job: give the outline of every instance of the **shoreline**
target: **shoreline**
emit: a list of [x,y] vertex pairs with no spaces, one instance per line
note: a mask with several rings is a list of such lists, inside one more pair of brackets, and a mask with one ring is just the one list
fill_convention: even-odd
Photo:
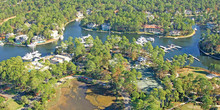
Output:
[[196,31],[194,29],[193,32],[191,34],[187,35],[183,36],[185,35],[177,36],[164,36],[164,38],[171,38],[175,39],[178,38],[176,39],[181,38],[187,38],[191,37],[196,34]]
[[200,42],[198,45],[199,51],[200,51],[205,55],[217,60],[220,60],[220,58],[212,55],[209,55],[211,54],[206,52],[200,48]]
[[[122,32],[114,31],[110,31],[110,32],[111,33],[115,34],[113,33],[120,34],[132,34],[145,35],[162,35],[160,34],[156,34],[144,32]],[[98,32],[107,33],[109,32],[109,31],[97,30],[89,29],[84,27],[80,27],[84,30],[93,32],[92,31]]]

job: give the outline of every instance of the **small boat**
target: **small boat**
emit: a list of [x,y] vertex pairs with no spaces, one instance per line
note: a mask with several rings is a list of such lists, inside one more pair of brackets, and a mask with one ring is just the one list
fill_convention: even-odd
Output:
[[194,28],[195,31],[197,31],[197,28]]
[[156,40],[152,37],[150,37],[145,40],[147,40],[153,42]]
[[60,37],[60,40],[63,40],[64,38],[64,36],[62,34]]
[[178,39],[176,36],[174,39]]
[[141,37],[137,39],[136,44],[142,45],[142,46],[148,42],[148,39],[147,41],[145,37],[141,36]]
[[0,42],[0,46],[4,46],[4,44],[1,40]]

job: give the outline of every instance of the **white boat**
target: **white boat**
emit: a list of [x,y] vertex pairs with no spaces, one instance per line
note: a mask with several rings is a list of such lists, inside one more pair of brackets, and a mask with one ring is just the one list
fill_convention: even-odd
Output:
[[33,59],[33,55],[31,53],[27,53],[26,55],[21,58],[24,60],[32,60]]
[[153,42],[156,40],[152,37],[150,37],[145,40],[147,40]]
[[195,31],[197,31],[197,28],[194,28]]
[[24,56],[21,58],[24,60],[32,60],[34,58],[39,58],[41,55],[42,54],[37,51],[35,51],[31,53],[28,53]]
[[33,57],[35,58],[36,57],[40,57],[41,55],[42,54],[37,51],[33,51],[35,52],[32,52]]
[[31,47],[36,47],[36,44],[38,43],[34,42],[26,46]]
[[1,40],[0,42],[0,46],[4,46],[4,44]]
[[145,40],[147,39],[145,38],[141,36],[141,37],[137,39],[136,44],[142,45],[142,46],[149,41]]

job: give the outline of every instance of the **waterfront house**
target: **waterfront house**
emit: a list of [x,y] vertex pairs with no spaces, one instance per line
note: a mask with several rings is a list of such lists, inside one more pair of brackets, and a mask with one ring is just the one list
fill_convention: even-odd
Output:
[[28,38],[28,36],[26,35],[20,35],[15,37],[15,42],[20,44],[21,43],[26,42]]
[[107,31],[110,30],[111,26],[110,27],[110,23],[105,23],[101,25],[103,31]]
[[41,43],[45,42],[45,37],[40,35],[39,36],[35,36],[30,40],[33,42]]
[[65,61],[69,62],[70,60],[71,62],[72,58],[68,56],[60,55],[55,55],[54,57],[50,59],[50,62],[54,64],[63,63]]
[[146,32],[157,34],[159,34],[163,32],[163,29],[157,25],[153,24],[154,25],[149,25],[145,24],[147,25],[143,25],[143,31]]
[[138,61],[141,62],[146,62],[147,59],[144,57],[138,57]]
[[52,30],[51,33],[52,38],[54,39],[58,39],[62,36],[60,35],[59,35],[57,30]]
[[192,11],[190,10],[186,10],[183,12],[187,15],[192,15]]
[[180,35],[180,31],[176,30],[170,31],[170,34],[168,35],[175,36],[179,36]]
[[87,28],[91,29],[95,29],[99,26],[97,24],[93,23],[88,23],[87,26]]
[[92,11],[91,9],[87,9],[86,12],[87,15],[91,15]]
[[14,37],[15,34],[13,33],[10,33],[6,34],[6,39],[9,39],[10,37]]
[[83,17],[83,13],[79,11],[78,11],[76,15],[78,18],[82,18]]

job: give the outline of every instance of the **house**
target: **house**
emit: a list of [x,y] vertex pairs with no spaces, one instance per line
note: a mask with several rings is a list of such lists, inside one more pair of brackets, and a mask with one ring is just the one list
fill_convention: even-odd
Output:
[[146,32],[157,34],[159,34],[163,32],[163,29],[159,27],[160,26],[153,24],[154,25],[149,25],[145,24],[147,25],[143,25],[143,31]]
[[50,62],[54,64],[63,63],[65,61],[69,62],[70,60],[71,62],[72,58],[68,56],[60,55],[55,55],[54,57],[50,59]]
[[176,10],[175,15],[181,15],[181,14],[178,10],[177,12]]
[[57,30],[52,30],[51,33],[52,38],[54,39],[58,39],[63,36],[61,35],[59,35]]
[[34,42],[41,43],[45,42],[45,37],[43,36],[35,36],[31,39],[33,43]]
[[6,34],[6,39],[9,39],[10,37],[14,37],[15,34],[13,33],[10,33]]
[[98,28],[97,27],[98,25],[94,23],[88,23],[87,26],[87,28],[92,29]]
[[138,57],[138,61],[141,62],[146,62],[147,59],[144,57]]
[[18,43],[26,42],[28,38],[28,36],[26,35],[20,35],[15,37],[15,42]]
[[172,30],[174,31],[170,31],[170,35],[173,36],[179,36],[180,35],[180,31],[176,30]]
[[91,9],[87,9],[86,12],[87,15],[91,15],[92,11]]
[[83,17],[83,13],[79,11],[78,11],[76,15],[78,18],[82,18]]
[[190,10],[186,10],[183,12],[187,15],[192,15],[192,11]]
[[110,23],[105,23],[101,25],[103,31],[107,31],[110,30],[111,26],[110,27]]

